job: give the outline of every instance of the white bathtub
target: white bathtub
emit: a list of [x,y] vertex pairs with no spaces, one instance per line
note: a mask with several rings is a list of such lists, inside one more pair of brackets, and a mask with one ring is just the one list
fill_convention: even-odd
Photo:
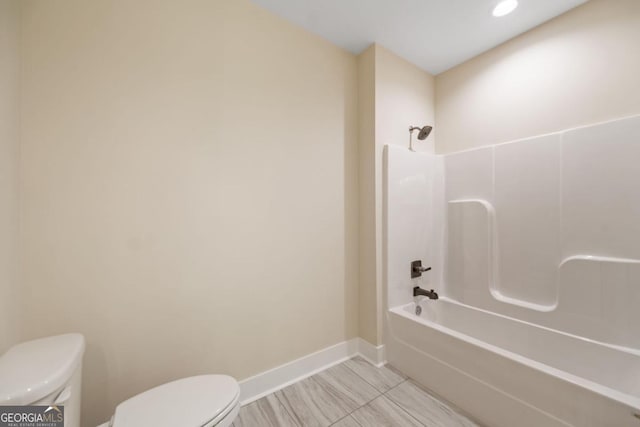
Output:
[[551,426],[640,426],[640,395],[640,352],[601,343],[468,306],[446,298],[435,301],[426,300],[419,302],[423,313],[419,316],[415,315],[416,304],[410,304],[389,309],[387,316],[387,354],[389,362],[476,417],[480,422],[492,427]]

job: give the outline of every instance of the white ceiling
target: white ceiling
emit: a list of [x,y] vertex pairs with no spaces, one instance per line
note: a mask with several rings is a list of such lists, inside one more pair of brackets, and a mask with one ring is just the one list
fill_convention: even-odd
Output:
[[356,54],[362,51],[375,41],[430,73],[437,74],[465,61],[587,1],[583,0],[519,0],[519,6],[512,14],[499,18],[493,17],[491,12],[499,0],[252,0],[257,4],[290,21]]

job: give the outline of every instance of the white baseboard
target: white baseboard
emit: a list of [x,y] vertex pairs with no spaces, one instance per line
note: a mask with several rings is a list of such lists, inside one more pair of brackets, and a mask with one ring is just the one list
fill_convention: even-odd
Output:
[[385,350],[384,345],[375,346],[367,341],[360,338],[356,338],[358,341],[358,351],[359,355],[368,361],[372,364],[377,367],[382,367],[386,363]]
[[384,353],[384,345],[375,346],[360,338],[355,338],[329,347],[248,378],[239,382],[241,391],[240,400],[242,405],[246,405],[258,399],[315,374],[330,367],[343,362],[357,355],[361,356],[374,365],[379,367],[385,364]]

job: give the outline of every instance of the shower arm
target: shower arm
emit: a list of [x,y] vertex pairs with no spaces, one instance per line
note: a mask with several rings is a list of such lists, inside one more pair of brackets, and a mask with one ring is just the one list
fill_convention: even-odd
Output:
[[413,131],[421,128],[417,127],[410,126],[409,129],[410,133],[409,150],[411,151],[415,151],[412,146],[412,139]]

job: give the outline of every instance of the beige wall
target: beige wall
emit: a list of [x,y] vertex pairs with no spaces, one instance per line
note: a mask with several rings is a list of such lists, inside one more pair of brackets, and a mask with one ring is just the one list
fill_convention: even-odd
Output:
[[[383,192],[383,150],[385,144],[394,144],[408,147],[409,125],[434,125],[434,77],[379,45],[373,45],[358,57],[359,72],[360,164],[360,216],[361,220],[360,237],[360,317],[359,329],[360,336],[374,344],[381,344],[383,327],[383,264],[382,216]],[[423,151],[433,151],[434,132],[426,142],[416,142],[415,149]]]
[[359,147],[359,299],[359,336],[372,344],[380,343],[378,332],[379,320],[377,279],[376,238],[376,177],[375,122],[375,96],[376,46],[372,45],[358,56],[358,99]]
[[357,335],[357,227],[357,58],[243,0],[74,0],[40,1],[22,1],[23,73],[21,189],[23,193],[22,284],[26,297],[24,339],[77,330],[86,336],[83,425],[93,425],[108,418],[118,402],[157,384],[183,376],[206,373],[229,373],[241,379]]
[[640,48],[640,0],[593,0],[533,30],[436,77],[436,122],[438,134],[437,151],[443,153],[533,136],[636,114],[640,113]]
[[19,121],[19,49],[18,28],[19,15],[17,0],[0,0],[0,354],[13,343],[17,330],[15,305],[17,296],[15,292],[17,255],[17,229],[18,225],[17,176]]
[[[435,115],[435,80],[432,75],[424,71],[381,46],[376,45],[376,143],[378,147],[378,154],[381,159],[383,146],[389,144],[409,147],[409,126],[434,125]],[[414,132],[414,150],[432,152],[437,129],[434,130],[426,141],[418,141]]]

